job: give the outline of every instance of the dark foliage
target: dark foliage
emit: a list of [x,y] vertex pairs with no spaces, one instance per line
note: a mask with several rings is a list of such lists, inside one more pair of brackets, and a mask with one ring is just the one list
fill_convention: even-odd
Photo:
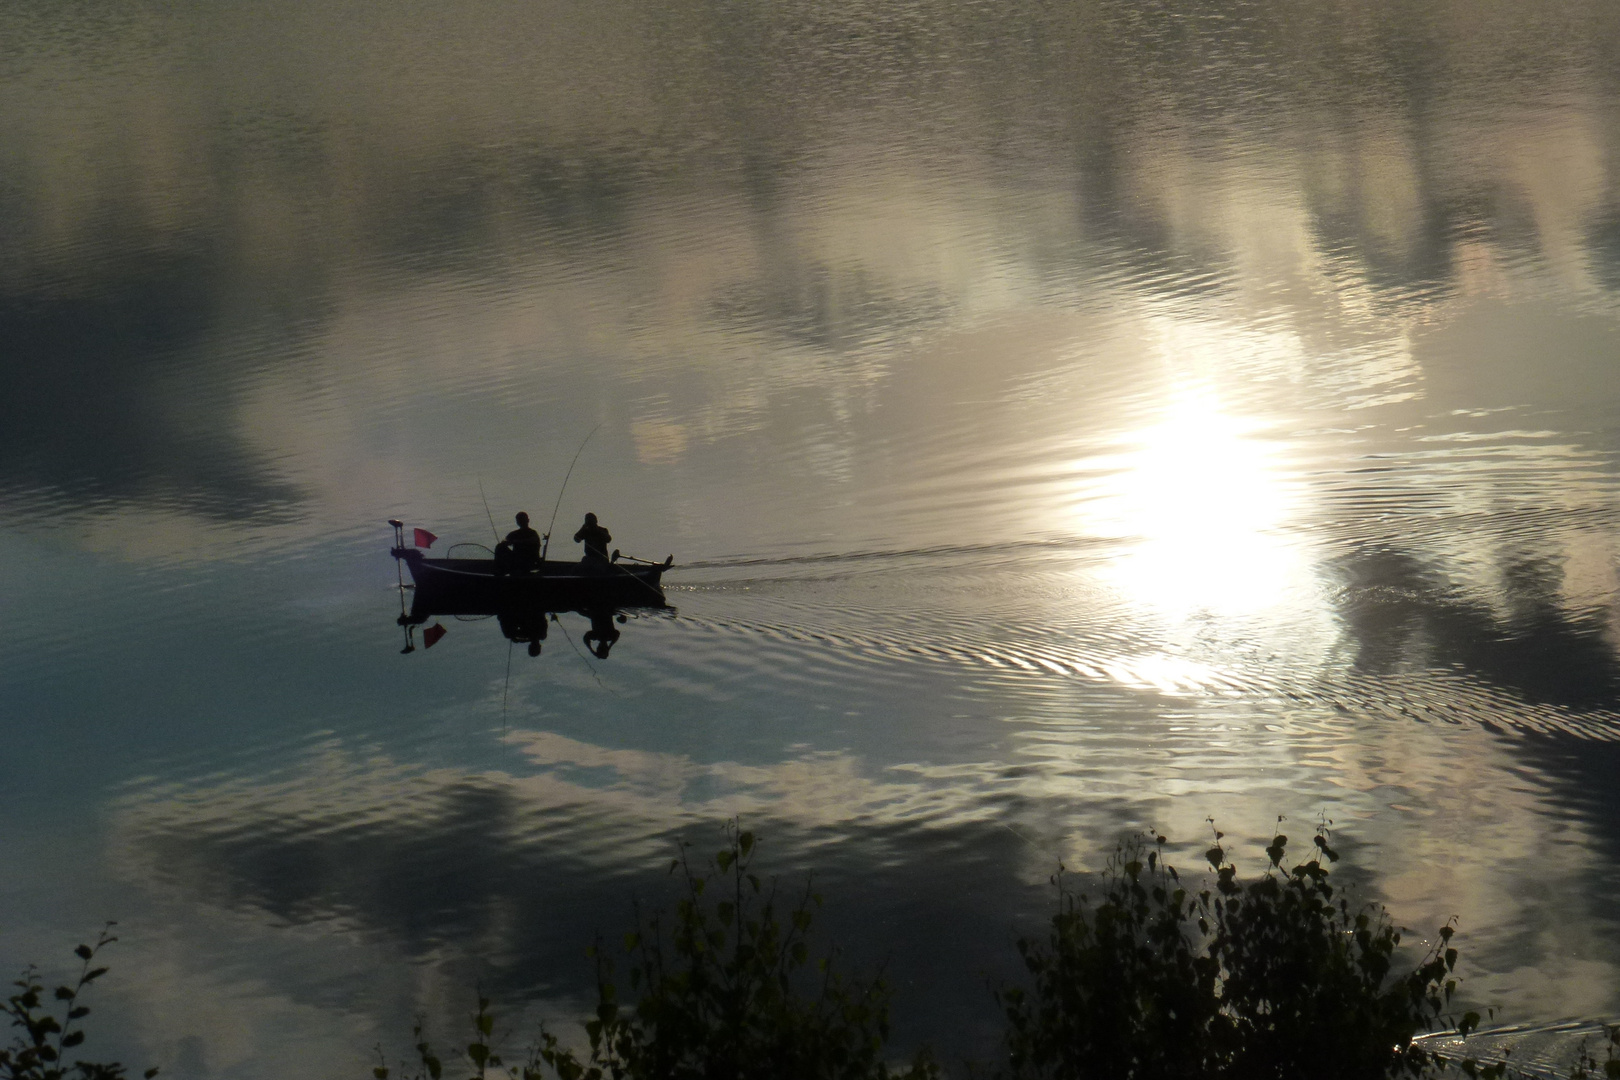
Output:
[[[1164,837],[1122,845],[1102,876],[1096,899],[1071,889],[1061,867],[1057,876],[1058,906],[1045,942],[1018,942],[1033,985],[996,994],[1007,1020],[1004,1080],[1276,1080],[1306,1076],[1327,1080],[1393,1080],[1463,1075],[1475,1080],[1531,1080],[1506,1058],[1485,1062],[1443,1054],[1415,1036],[1436,1029],[1467,1036],[1481,1021],[1472,1011],[1453,1023],[1442,1014],[1456,986],[1452,926],[1424,953],[1401,964],[1401,936],[1379,904],[1354,904],[1330,882],[1330,865],[1339,858],[1319,828],[1310,859],[1284,870],[1287,836],[1274,836],[1262,876],[1241,882],[1218,833],[1206,856],[1216,877],[1193,892],[1163,860]],[[936,1080],[941,1073],[924,1051],[899,1068],[885,1058],[889,999],[882,979],[843,977],[827,954],[812,962],[809,933],[820,898],[808,886],[788,903],[750,870],[756,839],[731,823],[726,845],[700,873],[683,854],[670,865],[685,889],[672,914],[641,918],[625,940],[632,1005],[620,1005],[611,962],[597,945],[598,995],[584,1059],[544,1029],[520,1063],[508,1065],[499,1053],[491,1002],[480,995],[469,1041],[453,1054],[449,1074],[479,1080]],[[3,1007],[15,1033],[0,1055],[0,1080],[127,1080],[122,1064],[65,1059],[84,1039],[84,991],[108,971],[95,958],[113,940],[108,925],[92,945],[78,945],[79,976],[48,996],[35,968],[26,969]],[[1604,1059],[1581,1044],[1569,1080],[1620,1080],[1620,1025],[1606,1026]],[[443,1080],[448,1068],[417,1024],[413,1080]],[[380,1059],[374,1080],[389,1080],[394,1071]]]
[[[100,933],[94,945],[80,944],[74,952],[81,962],[79,976],[73,984],[56,987],[48,1005],[37,970],[30,966],[13,985],[17,988],[2,1008],[16,1030],[10,1044],[0,1051],[0,1077],[4,1080],[121,1080],[128,1074],[118,1062],[100,1063],[77,1060],[68,1066],[65,1054],[83,1043],[86,1031],[79,1024],[91,1011],[80,999],[85,990],[109,970],[104,966],[91,966],[100,950],[117,939],[109,934],[111,924]],[[153,1067],[142,1074],[149,1080],[159,1072]]]
[[[1423,1076],[1447,1064],[1412,1040],[1438,1024],[1455,984],[1451,926],[1441,928],[1438,942],[1409,968],[1395,967],[1401,935],[1378,905],[1353,905],[1331,884],[1328,864],[1338,859],[1324,831],[1318,831],[1312,857],[1285,871],[1286,837],[1278,834],[1268,848],[1269,866],[1255,881],[1240,881],[1217,832],[1207,856],[1216,877],[1213,885],[1192,893],[1162,858],[1163,837],[1122,847],[1108,866],[1097,899],[1071,891],[1061,872],[1056,879],[1060,903],[1045,943],[1019,942],[1033,985],[998,994],[1008,1022],[1004,1075],[1010,1078],[1142,1080],[1195,1077],[1264,1080],[1310,1076],[1326,1080]],[[1459,1026],[1466,1033],[1479,1019],[1470,1013]]]
[[[925,1055],[895,1071],[882,1055],[888,1032],[887,991],[880,977],[865,980],[839,975],[830,955],[811,962],[808,935],[820,898],[808,887],[789,904],[749,869],[756,848],[753,834],[728,825],[727,845],[701,873],[683,855],[669,867],[683,876],[685,890],[671,918],[659,913],[643,920],[625,938],[632,1005],[621,1004],[611,964],[600,944],[593,950],[598,966],[598,1005],[585,1026],[590,1048],[584,1061],[547,1031],[522,1065],[506,1066],[490,1045],[493,1023],[486,1000],[480,998],[475,1037],[464,1054],[478,1079],[494,1073],[515,1080],[538,1080],[550,1073],[564,1080],[872,1080],[933,1078],[938,1072]],[[419,1080],[439,1080],[444,1067],[418,1029]],[[390,1069],[379,1064],[373,1076],[386,1080]]]

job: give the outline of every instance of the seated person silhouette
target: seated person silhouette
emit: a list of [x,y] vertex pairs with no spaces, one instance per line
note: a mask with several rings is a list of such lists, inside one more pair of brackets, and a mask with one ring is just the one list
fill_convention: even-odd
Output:
[[504,636],[514,643],[527,643],[528,655],[537,658],[541,653],[541,644],[547,636],[547,612],[542,610],[528,611],[519,609],[502,611],[497,614],[498,622]]
[[[599,659],[607,659],[612,646],[622,634],[614,624],[614,614],[612,609],[598,609],[587,613],[591,621],[591,629],[585,633],[583,640],[589,651]],[[627,616],[619,615],[618,622],[624,622]]]
[[496,546],[496,573],[526,572],[539,568],[541,541],[539,534],[529,526],[528,514],[520,511],[515,517],[518,528],[508,533],[505,539]]
[[600,526],[594,513],[586,513],[583,526],[573,536],[574,542],[581,542],[585,545],[584,562],[609,562],[608,546],[612,541],[611,535],[604,527]]

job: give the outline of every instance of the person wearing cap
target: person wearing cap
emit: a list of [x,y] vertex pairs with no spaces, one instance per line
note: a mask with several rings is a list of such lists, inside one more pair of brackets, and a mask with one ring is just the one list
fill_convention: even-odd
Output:
[[612,541],[611,535],[604,527],[600,526],[594,513],[586,513],[582,527],[574,534],[573,541],[583,543],[585,547],[584,561],[609,562],[608,546]]

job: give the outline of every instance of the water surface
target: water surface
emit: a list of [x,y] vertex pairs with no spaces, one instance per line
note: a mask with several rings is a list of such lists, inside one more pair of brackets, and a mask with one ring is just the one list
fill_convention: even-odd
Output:
[[[1121,835],[1155,826],[1196,866],[1211,819],[1240,838],[1331,825],[1364,886],[1421,936],[1457,916],[1468,1000],[1541,1031],[1620,1009],[1616,499],[1620,491],[1620,26],[1610,4],[1538,3],[632,4],[475,2],[383,9],[264,0],[244,5],[11,4],[0,16],[0,563],[4,834],[0,961],[54,960],[106,918],[120,919],[103,1046],[177,1077],[359,1076],[373,1042],[403,1048],[413,1014],[460,1015],[475,981],[529,1016],[574,1016],[592,988],[582,946],[668,887],[659,870],[681,837],[709,849],[730,815],[759,828],[773,872],[819,874],[830,932],[896,983],[896,1044],[932,1042],[949,1062],[994,1052],[987,981],[1015,974],[1011,938],[1039,925],[1054,865],[1097,868]],[[559,504],[560,537],[594,510],[626,552],[678,561],[666,580],[674,612],[637,614],[606,662],[582,656],[578,615],[531,661],[489,622],[453,623],[436,647],[401,656],[388,517],[479,543],[520,508],[544,522],[580,442],[593,430]]]

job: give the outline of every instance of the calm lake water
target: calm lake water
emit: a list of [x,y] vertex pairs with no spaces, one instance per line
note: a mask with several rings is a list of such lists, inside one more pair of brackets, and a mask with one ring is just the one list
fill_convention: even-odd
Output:
[[[1016,974],[1013,938],[1040,926],[1053,867],[1099,868],[1120,837],[1154,826],[1194,868],[1214,818],[1256,870],[1278,814],[1301,840],[1324,818],[1362,883],[1421,938],[1456,916],[1467,1000],[1532,1029],[1620,1013],[1620,7],[1606,0],[823,2],[108,3],[11,2],[0,15],[0,967],[59,963],[106,918],[121,922],[89,1049],[183,1079],[366,1075],[373,1044],[406,1050],[412,1016],[462,1016],[478,983],[518,1017],[576,1017],[593,989],[584,947],[666,893],[662,869],[681,837],[711,851],[734,814],[764,835],[763,865],[791,882],[816,871],[828,929],[855,963],[888,964],[900,1050],[930,1041],[949,1063],[993,1054],[997,1027],[986,984]],[[582,656],[578,615],[532,660],[491,622],[454,622],[435,648],[403,655],[388,517],[478,543],[522,508],[544,524],[575,451],[593,430],[559,505],[559,536],[596,511],[625,552],[678,562],[665,580],[674,611],[637,613],[607,661]]]

